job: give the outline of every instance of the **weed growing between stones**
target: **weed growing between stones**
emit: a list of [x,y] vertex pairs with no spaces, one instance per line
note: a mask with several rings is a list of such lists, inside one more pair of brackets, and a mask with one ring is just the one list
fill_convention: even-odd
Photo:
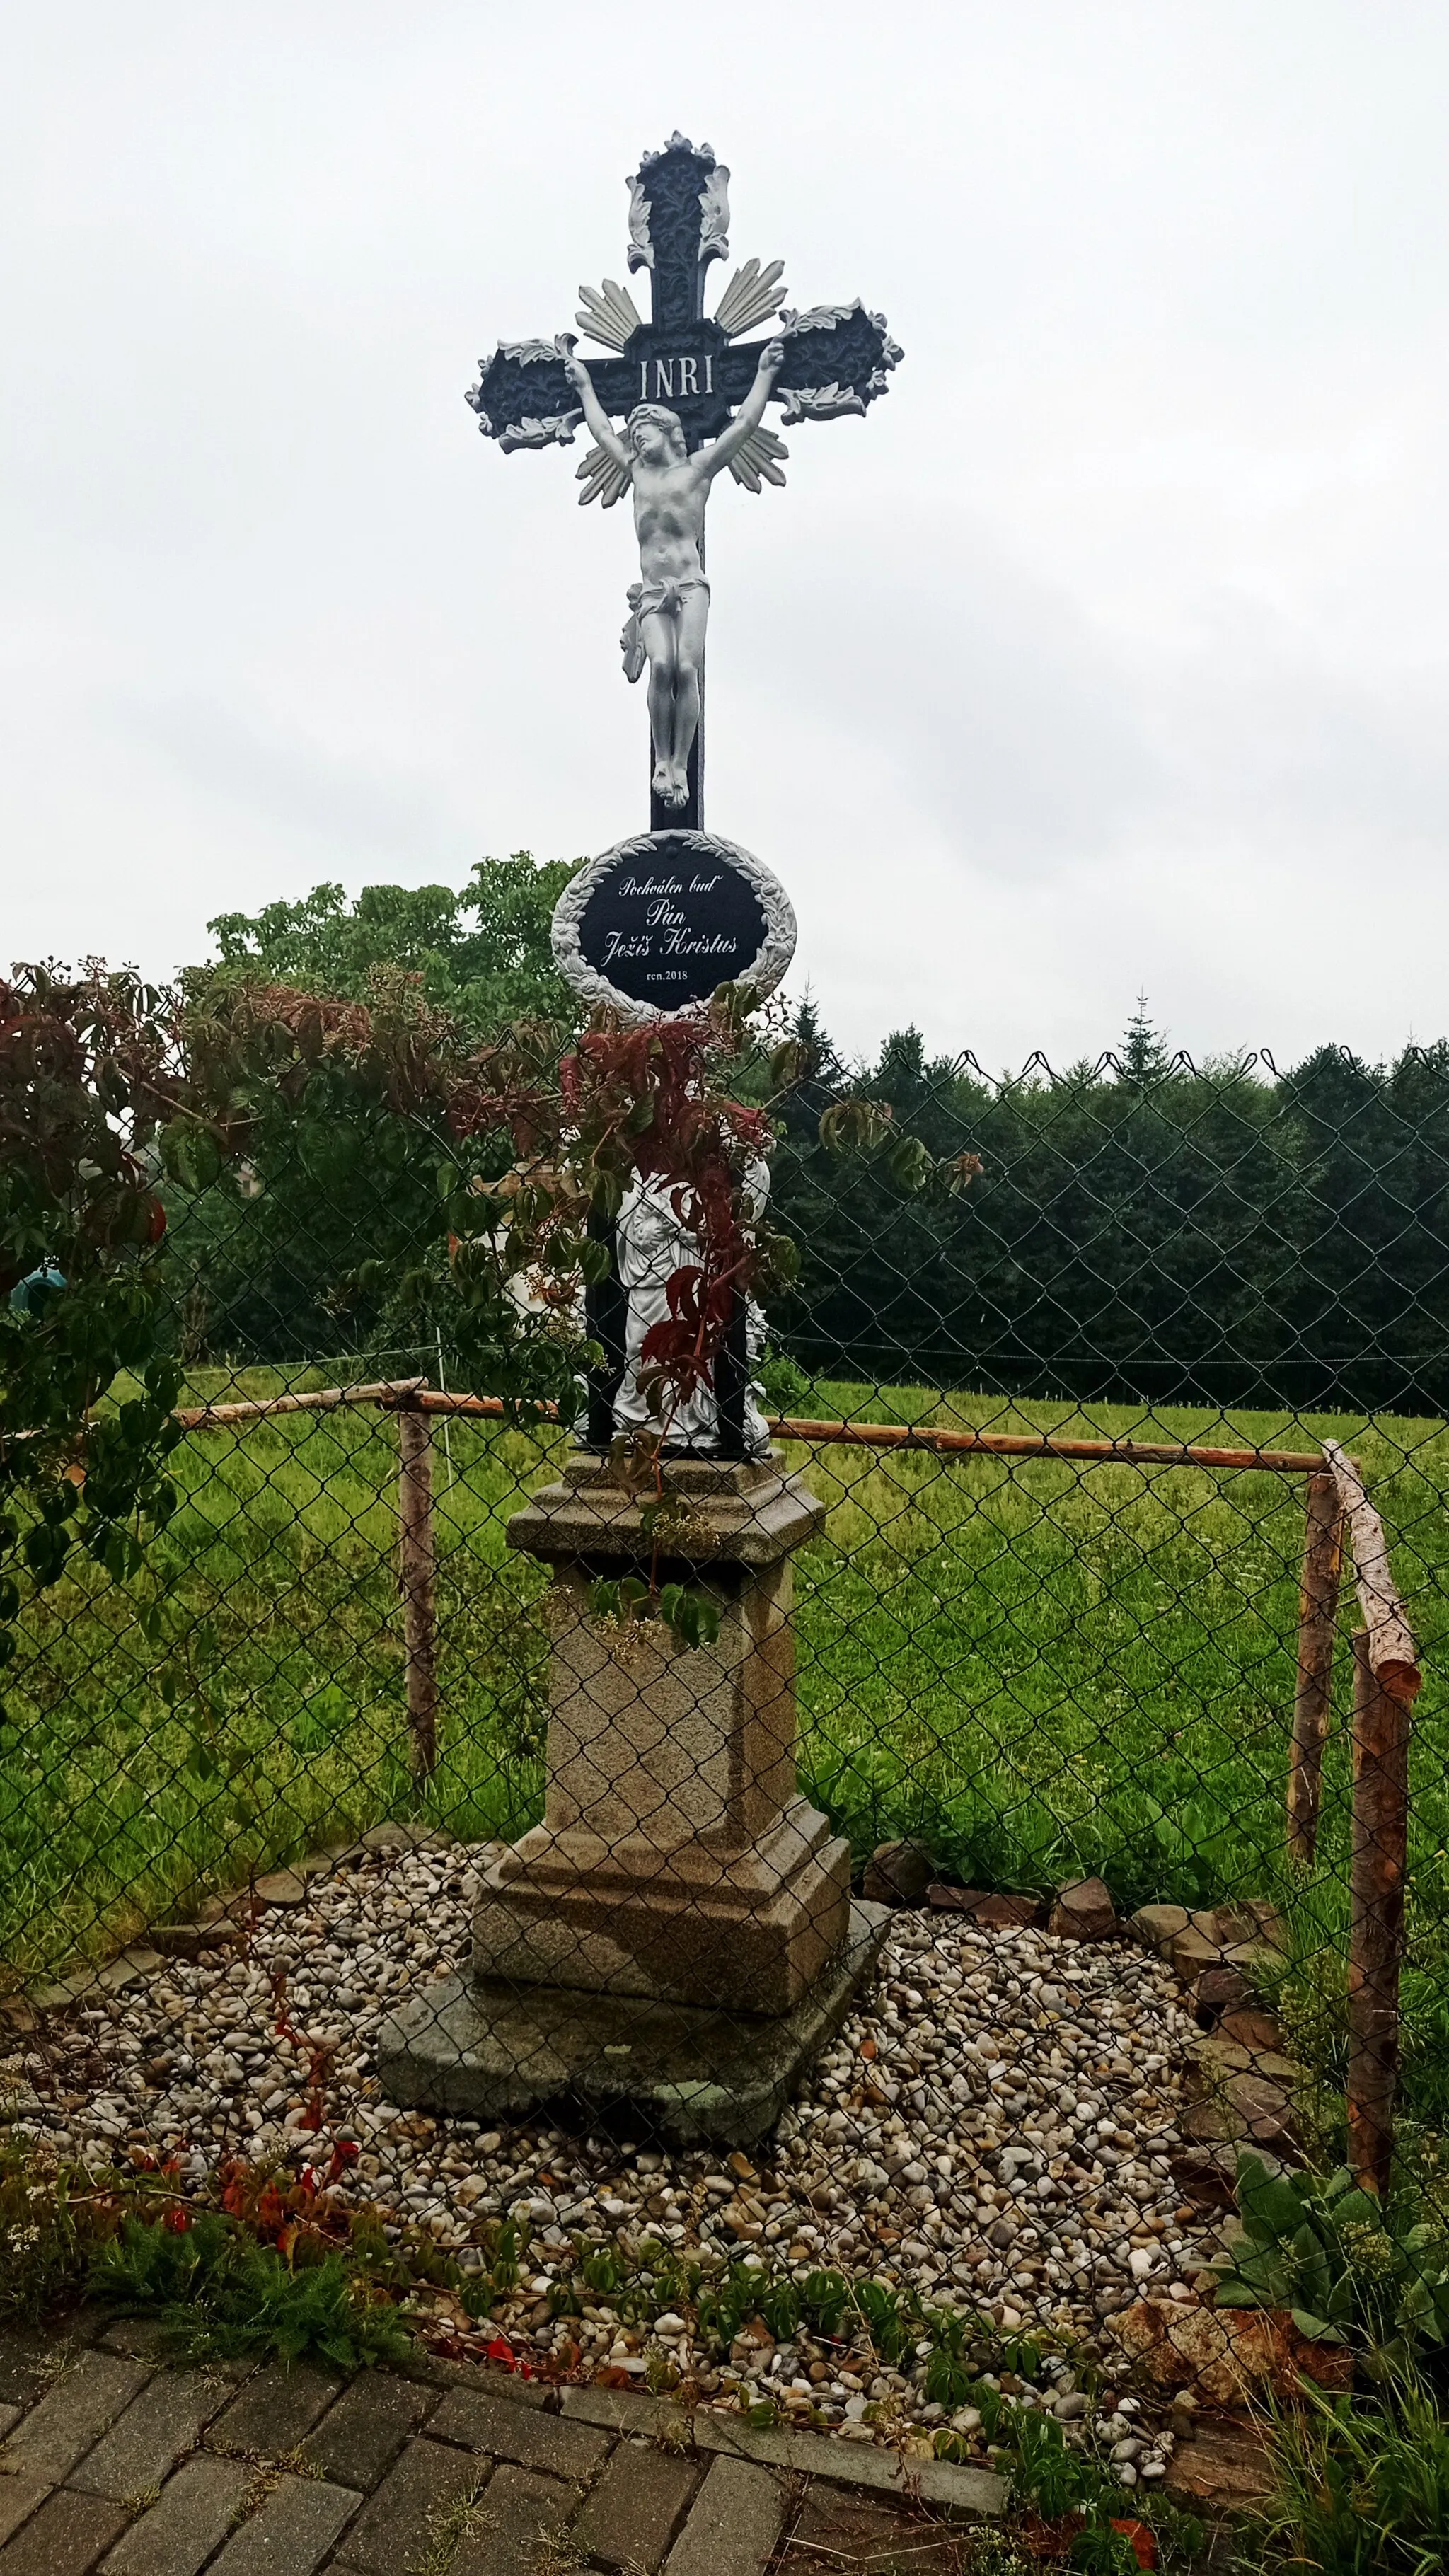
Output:
[[287,2218],[273,2243],[231,2214],[190,2207],[176,2199],[168,2177],[38,2167],[23,2151],[0,2146],[0,2318],[35,2323],[88,2299],[117,2315],[157,2317],[165,2347],[192,2358],[320,2358],[347,2370],[407,2357],[413,2340],[393,2295],[305,2216],[306,2193],[288,2195],[304,2214]]
[[155,2317],[164,2350],[189,2359],[317,2359],[347,2371],[409,2357],[413,2340],[391,2299],[337,2252],[295,2264],[215,2213],[191,2214],[177,2206],[155,2222],[125,2217],[118,2233],[97,2251],[86,2282],[91,2298],[118,2315]]
[[36,2322],[67,2307],[81,2294],[92,2254],[102,2235],[89,2178],[40,2166],[8,2144],[0,2144],[0,2321]]
[[1320,2342],[1356,2344],[1377,2373],[1408,2365],[1417,2352],[1449,2344],[1449,2234],[1436,2208],[1402,2172],[1384,2200],[1356,2188],[1346,2167],[1325,2176],[1305,2171],[1270,2175],[1260,2157],[1246,2152],[1239,2157],[1236,2192],[1240,2233],[1218,2268],[1217,2306],[1289,2311],[1299,2332]]
[[1238,2562],[1240,2568],[1298,2570],[1301,2576],[1439,2576],[1449,2561],[1449,2428],[1442,2411],[1442,2395],[1412,2366],[1390,2371],[1372,2398],[1328,2397],[1306,2390],[1304,2408],[1275,2416],[1272,2441],[1280,2492],[1255,2518],[1248,2548]]

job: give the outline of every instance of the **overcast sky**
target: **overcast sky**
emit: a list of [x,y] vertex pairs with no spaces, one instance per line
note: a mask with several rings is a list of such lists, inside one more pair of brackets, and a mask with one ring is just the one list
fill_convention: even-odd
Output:
[[461,882],[478,854],[589,855],[647,824],[645,705],[623,681],[616,642],[634,562],[626,513],[576,507],[575,449],[502,457],[462,401],[494,340],[570,327],[579,283],[625,277],[626,172],[677,125],[731,165],[731,261],[782,256],[798,304],[861,296],[888,316],[906,359],[870,416],[792,431],[788,489],[752,498],[726,480],[712,500],[708,821],[778,869],[801,920],[796,972],[843,1043],[862,1049],[905,1020],[996,1065],[1110,1044],[1143,989],[1160,1024],[1197,1052],[1261,1043],[1287,1061],[1330,1036],[1373,1055],[1449,1033],[1448,191],[1449,11],[1437,0],[863,0],[647,10],[473,0],[9,0],[0,68],[0,760],[3,764],[3,957],[92,950],[162,971],[205,953],[207,916],[340,881]]

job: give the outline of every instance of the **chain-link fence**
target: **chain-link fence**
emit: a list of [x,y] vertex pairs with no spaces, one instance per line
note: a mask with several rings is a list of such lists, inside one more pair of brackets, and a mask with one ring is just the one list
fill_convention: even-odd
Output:
[[[1326,2379],[1344,2334],[1449,2332],[1448,1760],[1439,1677],[1446,1579],[1449,1062],[1427,1054],[1382,1077],[1328,1054],[1296,1075],[1139,1058],[998,1082],[900,1042],[870,1086],[935,1157],[981,1156],[964,1197],[912,1196],[899,1169],[821,1148],[828,1069],[791,1095],[773,1162],[771,1209],[801,1252],[794,1288],[731,1353],[732,1384],[652,1466],[609,1456],[641,1282],[627,1227],[589,1293],[602,1362],[572,1424],[474,1395],[453,1335],[431,1169],[330,1167],[325,1144],[168,1192],[172,1333],[184,1376],[173,1515],[122,1577],[82,1558],[22,1602],[0,1741],[0,1940],[21,2130],[41,2153],[176,2162],[183,2177],[331,2154],[328,2188],[429,2234],[457,2265],[467,2308],[558,2359],[642,2372],[647,2349],[707,2388],[762,2388],[787,2419],[845,2423],[890,2404],[982,2438],[881,2311],[865,2381],[838,2342],[843,2282],[1017,2332],[1115,2334],[1147,2367],[1202,2310],[1204,2262],[1230,2262],[1221,2334],[1285,2313]],[[1219,2230],[1245,2144],[1266,2160],[1250,2236],[1225,2256]],[[416,1205],[412,1270],[372,1259],[375,1220]],[[653,2337],[630,2330],[618,2284],[627,2258],[656,2284]],[[685,1254],[665,1221],[652,1238],[659,1294]],[[646,1615],[674,1584],[683,1625]],[[729,2327],[710,2360],[708,2300]]]

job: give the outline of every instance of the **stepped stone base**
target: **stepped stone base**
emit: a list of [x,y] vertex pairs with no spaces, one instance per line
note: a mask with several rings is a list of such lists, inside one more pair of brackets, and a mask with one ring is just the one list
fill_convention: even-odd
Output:
[[843,1947],[789,2011],[767,2017],[549,1985],[523,1986],[458,1977],[436,1983],[384,2023],[378,2039],[382,2090],[396,2102],[477,2119],[525,2117],[551,2104],[604,2122],[624,2114],[674,2142],[746,2145],[767,2133],[844,2017],[860,1982],[876,1964],[890,1918],[887,1909],[853,1901]]
[[725,2010],[746,2016],[785,2014],[810,1991],[846,1938],[850,1891],[850,1849],[817,1811],[796,1795],[750,1849],[713,1848],[702,1839],[670,1842],[634,1825],[613,1844],[583,1823],[558,1832],[541,1825],[499,1856],[481,1875],[474,1913],[473,1969],[480,1982],[534,1983]]

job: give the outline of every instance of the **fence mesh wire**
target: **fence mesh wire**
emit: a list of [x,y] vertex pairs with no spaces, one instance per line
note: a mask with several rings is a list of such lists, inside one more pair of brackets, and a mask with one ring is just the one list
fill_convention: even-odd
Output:
[[[1322,2219],[1295,2250],[1268,2222],[1256,2295],[1335,2331],[1444,2278],[1449,2110],[1449,1787],[1437,1646],[1445,1624],[1447,1063],[1426,1054],[1381,1077],[1329,1053],[1295,1075],[1140,1058],[999,1082],[899,1041],[875,1085],[934,1154],[979,1153],[980,1182],[945,1207],[818,1147],[828,1069],[788,1107],[772,1202],[803,1258],[756,1365],[775,1452],[756,1466],[665,1468],[684,1503],[657,1548],[722,1614],[712,1646],[599,1619],[587,1587],[658,1552],[571,1426],[468,1409],[428,1169],[330,1169],[318,1146],[168,1198],[174,1329],[191,1426],[172,1463],[180,1505],[124,1582],[83,1559],[23,1604],[0,1736],[0,1981],[13,2034],[14,2126],[42,2153],[174,2159],[198,2183],[229,2157],[328,2167],[328,2185],[455,2255],[474,2311],[558,2354],[644,2367],[610,2302],[625,2249],[687,2313],[665,2356],[715,2389],[761,2381],[788,2417],[839,2423],[870,2388],[830,2344],[832,2281],[863,2278],[995,2325],[1097,2333],[1137,2311],[1138,2357],[1199,2299],[1244,2143],[1287,2172],[1372,2163],[1362,2122],[1395,2120],[1399,2200],[1432,2234],[1412,2260]],[[1423,1673],[1415,1700],[1355,1676],[1366,1520],[1339,1527],[1331,1444],[1360,1472]],[[412,1194],[421,1295],[368,1275],[371,1219]],[[518,2056],[517,2100],[469,2076],[456,1996]],[[877,2319],[876,2378],[942,2423],[906,2341]],[[433,2010],[445,2038],[400,2085],[397,2027]],[[1303,1585],[1312,1492],[1343,1563]],[[1407,1874],[1397,1883],[1392,1769],[1408,1738]],[[786,2302],[752,2358],[746,2345],[768,2281]],[[710,2361],[700,2302],[713,2295],[730,2330]],[[1374,2098],[1351,2129],[1352,2051]],[[542,1490],[528,1546],[509,1525]],[[1365,1976],[1384,2009],[1352,2021]],[[1304,1717],[1305,1655],[1323,1694]]]

